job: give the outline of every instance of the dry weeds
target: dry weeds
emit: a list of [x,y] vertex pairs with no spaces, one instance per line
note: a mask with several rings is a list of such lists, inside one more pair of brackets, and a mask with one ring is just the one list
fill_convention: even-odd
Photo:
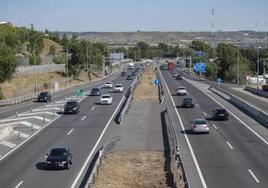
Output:
[[114,152],[110,154],[104,159],[100,168],[99,174],[97,175],[95,183],[93,187],[96,188],[152,188],[150,187],[161,188],[168,187],[166,184],[166,178],[164,168],[164,154],[161,152],[134,151],[133,151],[121,151],[117,152]]
[[157,101],[158,99],[158,90],[154,83],[155,78],[156,79],[154,70],[152,66],[148,67],[146,67],[145,72],[144,72],[139,84],[134,93],[134,101]]

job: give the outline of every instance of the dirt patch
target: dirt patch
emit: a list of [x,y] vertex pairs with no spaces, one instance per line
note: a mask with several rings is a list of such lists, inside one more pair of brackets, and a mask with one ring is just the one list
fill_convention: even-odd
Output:
[[134,93],[134,101],[157,101],[158,99],[158,90],[154,83],[155,78],[156,80],[155,74],[155,70],[154,72],[153,66],[149,66],[151,67],[146,67],[142,77],[139,84]]
[[95,188],[107,188],[105,187],[114,188],[137,188],[135,187],[144,188],[159,187],[163,188],[168,187],[166,183],[166,177],[164,169],[165,161],[163,152],[131,151],[120,151],[118,152],[114,152],[110,154],[103,160],[99,173],[96,178],[95,184],[92,186]]

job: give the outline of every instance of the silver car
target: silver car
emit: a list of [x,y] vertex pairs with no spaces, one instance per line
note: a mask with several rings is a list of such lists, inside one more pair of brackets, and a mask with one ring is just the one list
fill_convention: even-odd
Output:
[[209,125],[207,121],[208,120],[203,119],[199,118],[201,119],[195,119],[192,121],[192,125],[191,129],[193,133],[209,133]]

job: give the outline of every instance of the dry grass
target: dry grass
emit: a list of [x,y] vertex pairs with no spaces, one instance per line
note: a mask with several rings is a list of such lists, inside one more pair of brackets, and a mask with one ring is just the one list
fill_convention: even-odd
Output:
[[63,47],[59,44],[49,39],[44,39],[44,47],[41,53],[41,55],[45,55],[49,54],[50,48],[50,46],[54,46],[55,48],[55,52],[56,54],[60,53],[63,49]]
[[118,152],[114,152],[110,154],[104,159],[98,175],[97,175],[95,183],[93,186],[95,188],[149,188],[156,187],[154,188],[162,187],[160,188],[168,187],[166,184],[166,178],[164,170],[164,154],[161,152],[134,151],[120,151]]
[[141,79],[140,83],[136,89],[134,95],[134,101],[157,101],[158,99],[158,90],[154,83],[155,78],[156,80],[155,73],[153,67],[146,67],[145,71]]

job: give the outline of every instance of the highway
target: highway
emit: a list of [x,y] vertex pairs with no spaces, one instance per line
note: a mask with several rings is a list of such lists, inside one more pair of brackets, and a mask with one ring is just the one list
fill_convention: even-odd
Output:
[[[78,187],[82,177],[77,176],[79,173],[87,158],[92,155],[101,138],[102,134],[106,129],[112,120],[115,113],[122,101],[124,95],[134,79],[132,80],[126,80],[126,77],[121,77],[119,76],[113,80],[113,83],[121,83],[124,87],[124,93],[111,93],[113,100],[113,105],[97,105],[98,97],[90,96],[84,99],[81,103],[80,113],[76,115],[63,115],[35,136],[6,158],[1,161],[0,164],[1,173],[0,182],[1,187],[9,188],[20,187],[34,188],[39,187],[45,188],[60,187]],[[45,170],[45,154],[49,152],[51,147],[69,147],[73,155],[73,163],[69,170]],[[19,108],[21,111],[28,110],[29,106]],[[103,89],[103,93],[110,93],[109,89]],[[104,82],[100,82],[94,85],[101,86]]]
[[[162,73],[164,80],[164,85],[168,87],[166,90],[166,95],[170,95],[174,103],[174,111],[178,112],[173,114],[173,118],[177,124],[180,140],[183,155],[181,159],[185,162],[186,170],[188,174],[189,182],[190,187],[211,187],[224,188],[228,187],[259,188],[264,188],[268,187],[268,146],[267,144],[268,132],[266,128],[262,134],[266,137],[261,137],[258,133],[251,130],[245,125],[250,122],[248,118],[240,119],[238,116],[241,112],[237,109],[231,112],[230,117],[228,121],[214,121],[210,120],[212,109],[221,108],[219,101],[212,98],[208,91],[203,92],[198,88],[203,83],[194,82],[190,82],[185,75],[184,80],[175,80],[169,71],[163,70]],[[190,132],[191,127],[190,122],[195,118],[207,118],[210,123],[210,134],[199,134],[195,135]],[[181,107],[183,96],[176,96],[176,88],[181,85],[186,87],[189,95],[193,97],[195,101],[195,108],[191,108],[185,109]],[[256,129],[262,125],[256,124]],[[192,173],[194,166],[196,173]],[[199,178],[199,182],[195,181]]]

